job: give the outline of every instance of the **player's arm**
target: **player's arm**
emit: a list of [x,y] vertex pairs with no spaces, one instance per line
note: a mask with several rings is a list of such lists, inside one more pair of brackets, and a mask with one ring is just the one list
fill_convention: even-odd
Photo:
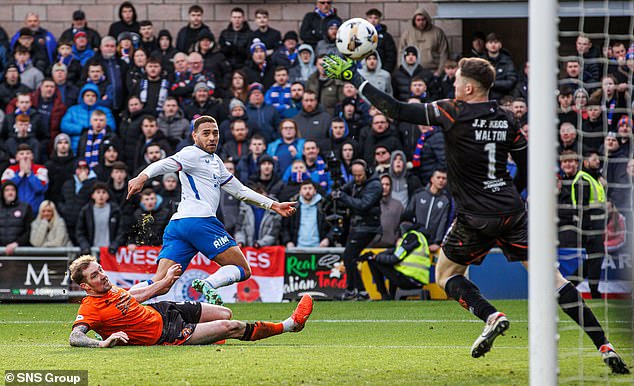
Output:
[[128,291],[139,303],[141,303],[159,294],[164,292],[164,290],[171,288],[172,284],[179,278],[182,272],[182,268],[180,264],[175,264],[170,266],[166,274],[162,279],[147,286],[138,288],[133,288]]
[[383,92],[372,85],[357,72],[355,64],[352,60],[341,58],[340,56],[331,54],[324,57],[323,62],[323,67],[326,74],[329,78],[338,79],[351,82],[370,102],[380,110],[392,118],[402,121],[430,126],[437,125],[442,125],[441,117],[433,113],[439,109],[433,107],[431,103],[413,104],[398,101],[390,95]]
[[252,205],[260,207],[265,209],[274,211],[284,217],[292,216],[296,210],[295,206],[297,202],[278,202],[262,195],[243,185],[238,179],[231,175],[220,186],[227,192],[238,199],[246,202]]
[[145,183],[150,179],[157,176],[172,172],[179,172],[182,168],[182,164],[172,157],[169,157],[153,163],[140,172],[138,176],[132,179],[128,183],[128,191],[127,200],[135,194],[138,193],[142,190]]
[[70,335],[69,340],[70,345],[74,347],[99,348],[106,348],[113,347],[120,342],[127,343],[128,341],[128,337],[126,333],[122,331],[112,334],[105,341],[100,341],[90,338],[86,334],[89,330],[88,326],[84,324],[79,324],[74,327]]

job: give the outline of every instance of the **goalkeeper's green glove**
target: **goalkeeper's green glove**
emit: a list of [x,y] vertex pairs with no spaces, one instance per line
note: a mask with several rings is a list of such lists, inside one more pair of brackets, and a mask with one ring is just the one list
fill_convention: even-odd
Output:
[[348,58],[344,58],[338,55],[330,54],[323,57],[323,61],[322,66],[327,77],[333,79],[337,79],[350,82],[354,84],[358,89],[365,80],[357,71],[355,62]]

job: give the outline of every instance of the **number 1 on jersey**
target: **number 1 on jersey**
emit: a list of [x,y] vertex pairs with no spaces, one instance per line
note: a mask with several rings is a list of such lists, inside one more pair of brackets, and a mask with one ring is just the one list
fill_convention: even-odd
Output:
[[495,174],[496,152],[496,143],[492,142],[494,143],[488,143],[484,146],[484,150],[488,152],[488,172],[487,177],[490,179],[496,179]]

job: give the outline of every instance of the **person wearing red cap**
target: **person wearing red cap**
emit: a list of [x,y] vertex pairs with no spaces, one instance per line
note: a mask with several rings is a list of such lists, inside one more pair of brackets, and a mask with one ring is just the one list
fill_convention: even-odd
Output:
[[83,67],[89,59],[93,57],[95,53],[88,43],[87,33],[83,30],[78,30],[74,35],[73,39],[72,52],[73,57],[79,61]]

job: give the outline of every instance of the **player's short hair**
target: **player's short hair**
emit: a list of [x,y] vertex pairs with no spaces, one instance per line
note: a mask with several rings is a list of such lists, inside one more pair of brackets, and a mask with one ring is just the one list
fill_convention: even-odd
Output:
[[193,12],[197,12],[202,14],[204,13],[203,8],[199,5],[195,4],[195,5],[190,6],[188,10],[188,14],[190,14]]
[[495,70],[491,64],[487,60],[480,58],[462,58],[458,64],[462,76],[473,80],[479,83],[483,90],[489,90],[492,86],[495,79]]
[[198,129],[202,124],[207,123],[211,123],[217,126],[217,121],[212,117],[207,115],[203,115],[198,118],[194,121],[194,132],[197,132]]
[[80,256],[70,264],[69,270],[71,279],[77,284],[81,284],[85,280],[83,272],[91,263],[98,261],[95,257],[91,255],[83,255]]
[[94,116],[101,117],[105,117],[106,115],[104,111],[97,109],[91,113],[91,117]]

